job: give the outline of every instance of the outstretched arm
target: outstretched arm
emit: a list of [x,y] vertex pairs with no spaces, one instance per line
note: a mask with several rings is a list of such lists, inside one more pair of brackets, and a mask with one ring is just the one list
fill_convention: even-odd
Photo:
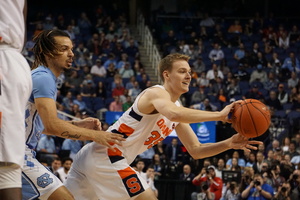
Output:
[[62,120],[57,117],[57,113],[56,104],[54,100],[50,98],[35,98],[35,104],[44,126],[44,133],[49,135],[53,135],[64,138],[78,140],[92,140],[98,143],[106,146],[112,149],[114,148],[110,145],[114,143],[120,145],[122,144],[119,142],[124,140],[121,135],[103,131],[97,130],[93,130],[85,128],[78,127],[71,124],[66,121]]
[[[147,114],[151,113],[155,110],[168,118],[169,120],[178,122],[187,123],[194,123],[208,121],[218,121],[230,122],[232,121],[227,117],[233,107],[234,103],[231,104],[226,106],[222,111],[218,112],[205,111],[187,108],[180,106],[180,107],[175,105],[175,100],[172,101],[170,96],[168,92],[160,88],[152,88],[147,90],[140,99],[138,104],[139,110],[143,113]],[[239,103],[239,101],[235,102],[235,103]]]
[[191,156],[195,159],[200,159],[213,156],[230,149],[242,149],[248,151],[252,149],[255,150],[258,148],[252,145],[255,145],[262,144],[262,142],[258,141],[250,141],[245,137],[240,134],[236,134],[226,140],[215,143],[211,143],[201,144],[195,134],[191,127],[190,128],[189,124],[185,124],[181,123],[176,127],[176,131],[178,136],[183,144],[187,149]]

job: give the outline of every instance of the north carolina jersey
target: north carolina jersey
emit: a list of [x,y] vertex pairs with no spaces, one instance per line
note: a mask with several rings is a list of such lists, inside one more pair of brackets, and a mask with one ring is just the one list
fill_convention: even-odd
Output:
[[0,44],[3,43],[8,45],[14,48],[18,49],[19,52],[21,52],[23,47],[25,34],[25,29],[23,11],[24,6],[25,2],[24,0],[1,0],[0,3]]
[[56,78],[52,72],[48,67],[40,66],[31,72],[32,76],[32,80],[33,86],[31,95],[26,106],[25,120],[26,132],[26,145],[31,149],[37,148],[36,147],[42,132],[44,131],[44,126],[35,106],[34,99],[43,97],[46,98],[50,98],[56,100],[57,93],[56,82]]
[[[130,164],[136,157],[139,154],[150,148],[151,148],[159,142],[165,139],[175,128],[178,124],[178,122],[173,122],[168,119],[160,113],[154,114],[144,114],[139,111],[138,106],[138,102],[140,98],[147,90],[144,90],[136,99],[132,107],[127,110],[113,125],[109,127],[108,131],[110,132],[123,134],[125,139],[127,140],[122,142],[122,146],[117,148],[122,152],[122,156],[124,156]],[[164,89],[164,86],[156,85],[152,87],[156,87]],[[175,103],[178,107],[181,104],[177,101]]]

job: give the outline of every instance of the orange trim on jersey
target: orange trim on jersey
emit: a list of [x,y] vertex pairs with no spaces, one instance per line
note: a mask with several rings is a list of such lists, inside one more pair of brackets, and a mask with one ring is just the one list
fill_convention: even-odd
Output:
[[136,174],[131,167],[127,167],[127,168],[120,170],[118,170],[118,172],[121,178],[124,179],[129,176],[135,174]]
[[108,156],[122,156],[122,152],[117,148],[113,148],[115,149],[115,153],[113,150],[109,149],[108,148],[107,154],[108,152]]
[[2,121],[2,112],[0,112],[0,127],[1,129]]
[[120,126],[118,131],[126,135],[126,136],[130,136],[134,131],[134,129],[130,127],[123,123],[120,125]]

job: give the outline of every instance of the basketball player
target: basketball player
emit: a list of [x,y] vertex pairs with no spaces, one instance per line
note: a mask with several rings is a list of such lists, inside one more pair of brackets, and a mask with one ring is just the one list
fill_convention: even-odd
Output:
[[40,137],[41,133],[57,136],[70,139],[81,140],[92,140],[106,147],[113,149],[109,143],[121,144],[118,142],[124,140],[121,135],[108,132],[100,131],[100,122],[98,119],[90,118],[80,121],[69,122],[62,120],[57,117],[56,102],[56,97],[57,93],[56,84],[57,77],[66,69],[71,68],[74,54],[72,53],[73,46],[68,34],[59,30],[50,30],[41,32],[34,40],[35,44],[33,51],[35,55],[35,60],[33,64],[32,77],[33,89],[27,104],[26,117],[26,139],[25,160],[22,173],[23,195],[23,199],[31,199],[68,200],[74,198],[58,178],[48,170],[36,159],[34,150]]
[[192,123],[208,121],[218,121],[231,122],[227,117],[234,103],[227,106],[220,112],[213,112],[197,110],[186,108],[181,105],[178,100],[182,94],[188,92],[191,79],[191,69],[188,63],[189,57],[185,55],[177,54],[171,54],[162,59],[159,65],[159,70],[163,85],[157,85],[144,90],[136,99],[132,107],[127,110],[107,131],[122,134],[127,140],[122,142],[122,146],[115,146],[115,152],[102,145],[93,142],[83,147],[76,156],[66,181],[66,186],[77,200],[125,200],[129,199],[144,200],[152,200],[157,199],[151,189],[143,178],[134,170],[129,165],[135,158],[139,154],[155,145],[159,142],[163,140],[175,129],[179,138],[190,154],[195,159],[213,156],[229,149],[243,149],[249,151],[256,148],[251,144],[261,144],[261,142],[255,141],[250,141],[242,135],[237,134],[226,140],[217,143],[205,144],[201,144],[192,129],[188,123]]
[[0,200],[17,200],[21,199],[21,167],[24,161],[25,139],[25,135],[20,133],[25,131],[24,121],[25,117],[25,107],[31,91],[32,84],[30,74],[30,68],[26,60],[21,53],[24,44],[25,34],[26,4],[25,0],[1,0],[0,3]]

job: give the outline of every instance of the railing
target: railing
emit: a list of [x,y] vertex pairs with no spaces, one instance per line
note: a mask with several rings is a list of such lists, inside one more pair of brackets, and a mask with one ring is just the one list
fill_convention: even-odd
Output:
[[153,44],[153,37],[147,25],[145,25],[145,20],[141,12],[139,10],[137,13],[137,27],[138,33],[141,37],[141,41],[144,46],[146,49],[146,53],[149,58],[150,63],[151,61],[151,66],[159,80],[158,72],[157,68],[158,64],[161,59],[161,57],[158,50],[156,45]]

